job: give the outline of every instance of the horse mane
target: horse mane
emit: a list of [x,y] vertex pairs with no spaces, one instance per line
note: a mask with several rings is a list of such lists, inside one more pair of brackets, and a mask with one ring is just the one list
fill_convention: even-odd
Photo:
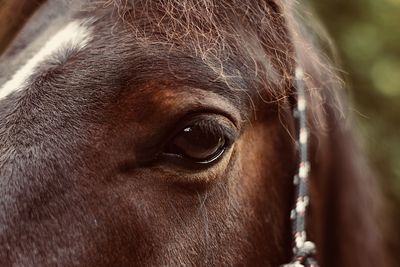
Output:
[[319,36],[320,25],[305,22],[307,14],[299,12],[298,5],[287,6],[286,16],[299,57],[300,64],[305,68],[305,72],[309,75],[308,84],[309,100],[311,104],[310,113],[315,119],[310,121],[313,134],[312,143],[313,166],[311,182],[312,197],[318,200],[317,205],[313,207],[312,222],[319,246],[322,266],[384,266],[388,264],[383,235],[385,227],[382,223],[384,216],[383,200],[379,186],[364,156],[360,138],[354,130],[354,124],[345,89],[345,85],[331,60],[321,51],[320,42],[331,43],[325,34]]
[[[310,126],[312,130],[311,213],[311,235],[316,240],[319,251],[318,256],[322,266],[384,266],[384,243],[378,221],[381,212],[379,187],[372,176],[354,133],[351,116],[344,94],[344,84],[333,65],[317,45],[313,27],[305,27],[304,19],[299,12],[299,5],[282,0],[267,0],[252,4],[248,1],[232,0],[225,7],[237,13],[237,17],[248,16],[242,22],[257,26],[253,33],[247,31],[249,24],[242,29],[238,23],[235,28],[222,29],[215,1],[182,1],[176,0],[149,1],[107,0],[100,7],[114,7],[116,16],[125,22],[134,17],[141,17],[145,11],[146,18],[154,18],[154,24],[161,28],[153,28],[154,32],[163,29],[163,39],[153,40],[137,28],[131,28],[142,41],[142,45],[151,47],[152,42],[163,43],[172,43],[176,45],[191,43],[194,51],[233,89],[237,90],[236,84],[230,79],[240,73],[226,73],[223,67],[224,59],[224,49],[231,49],[231,53],[238,54],[245,52],[252,60],[254,65],[247,65],[252,71],[258,73],[257,77],[265,89],[280,88],[274,92],[276,99],[287,101],[287,97],[293,87],[293,76],[295,65],[300,64],[305,70],[308,96],[310,105]],[[26,20],[45,0],[2,0],[3,7],[0,12],[0,24],[7,27],[0,27],[0,51],[4,50],[22,27]],[[229,47],[226,42],[228,38],[237,39],[241,46]],[[160,21],[157,12],[163,12],[164,15]],[[263,35],[267,37],[262,40],[257,38]],[[142,13],[135,13],[137,7]],[[270,19],[264,19],[267,13]],[[265,95],[258,91],[256,95]],[[224,14],[230,17],[234,14]]]

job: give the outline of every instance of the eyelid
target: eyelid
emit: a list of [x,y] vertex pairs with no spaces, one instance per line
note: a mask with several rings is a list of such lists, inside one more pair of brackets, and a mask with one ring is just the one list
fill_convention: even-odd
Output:
[[230,145],[238,138],[239,134],[238,130],[231,120],[222,115],[205,113],[206,114],[192,115],[188,118],[182,120],[177,126],[171,135],[166,139],[166,143],[167,142],[172,139],[181,131],[186,127],[192,125],[196,125],[200,127],[205,127],[202,129],[206,129],[215,134],[224,135],[228,140]]
[[231,118],[222,113],[216,112],[208,110],[204,111],[195,110],[194,112],[186,113],[180,116],[173,121],[169,119],[151,128],[154,129],[136,143],[136,153],[141,155],[140,159],[136,159],[139,165],[147,165],[152,163],[150,162],[155,162],[160,156],[160,154],[168,142],[172,139],[183,129],[190,124],[202,121],[206,121],[207,124],[212,125],[217,128],[214,130],[224,133],[228,141],[232,143],[238,138],[241,132],[235,122],[231,120]]
[[237,131],[236,131],[231,127],[224,125],[225,123],[218,122],[214,119],[206,118],[208,119],[202,119],[198,117],[197,117],[192,121],[189,120],[187,124],[186,123],[186,127],[189,125],[194,125],[199,127],[205,130],[207,130],[212,134],[216,136],[218,135],[222,135],[227,138],[231,140],[235,140],[236,139],[238,135]]

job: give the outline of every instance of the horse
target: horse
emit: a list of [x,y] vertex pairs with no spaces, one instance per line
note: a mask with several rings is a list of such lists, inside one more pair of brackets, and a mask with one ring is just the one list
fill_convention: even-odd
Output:
[[303,137],[309,139],[309,208],[307,212],[307,234],[316,245],[316,258],[321,266],[386,266],[382,234],[378,220],[381,215],[380,194],[376,181],[369,170],[352,123],[343,83],[334,65],[318,44],[318,34],[298,1],[269,0],[18,0],[2,0],[0,39],[4,48],[0,60],[0,266],[278,266],[291,261],[293,240],[290,217],[295,193],[293,179],[298,167],[298,143],[296,137],[296,68],[301,67],[304,75],[308,135]]

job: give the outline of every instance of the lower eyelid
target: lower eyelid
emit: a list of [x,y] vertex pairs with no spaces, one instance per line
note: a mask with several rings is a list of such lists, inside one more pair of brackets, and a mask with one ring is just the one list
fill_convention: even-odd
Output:
[[233,142],[228,142],[230,143],[225,143],[223,147],[220,149],[213,155],[209,158],[204,160],[200,160],[192,159],[188,157],[186,157],[180,154],[166,153],[162,153],[162,155],[161,159],[166,162],[181,166],[185,168],[196,169],[202,169],[209,168],[221,161],[225,156],[226,152],[227,152],[231,149]]
[[224,158],[224,154],[230,149],[228,148],[223,148],[216,157],[211,160],[200,162],[193,161],[189,159],[187,159],[179,155],[171,154],[163,154],[162,158],[164,162],[168,164],[172,164],[176,166],[179,166],[179,168],[190,169],[200,170],[207,169],[212,167],[222,160]]

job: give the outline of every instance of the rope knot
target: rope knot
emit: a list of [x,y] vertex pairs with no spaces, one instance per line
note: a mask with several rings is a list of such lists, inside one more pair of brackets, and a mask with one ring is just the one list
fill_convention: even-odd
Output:
[[310,256],[315,255],[316,251],[316,246],[313,242],[309,241],[305,241],[302,246],[298,248],[297,255],[301,256],[306,257]]
[[318,265],[316,261],[313,257],[315,255],[316,251],[316,246],[313,242],[309,241],[305,241],[302,245],[302,246],[297,248],[296,255],[292,262],[288,264],[281,265],[281,267],[318,267]]

